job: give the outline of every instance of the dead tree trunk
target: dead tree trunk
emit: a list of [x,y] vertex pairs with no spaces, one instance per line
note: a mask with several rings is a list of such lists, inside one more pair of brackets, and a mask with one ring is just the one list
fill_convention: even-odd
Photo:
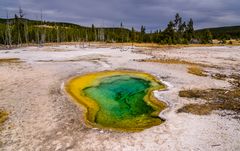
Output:
[[8,10],[7,12],[7,18],[6,31],[6,38],[7,42],[6,40],[7,44],[7,47],[10,48],[11,48],[12,44],[11,32],[9,19]]

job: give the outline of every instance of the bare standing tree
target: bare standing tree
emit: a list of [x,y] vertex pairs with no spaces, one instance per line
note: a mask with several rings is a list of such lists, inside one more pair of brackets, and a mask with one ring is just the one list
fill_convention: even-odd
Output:
[[55,27],[56,25],[57,35],[57,43],[61,42],[60,41],[59,34],[59,28],[56,24]]
[[22,37],[21,39],[22,36],[21,31],[25,29],[20,28],[23,26],[21,26],[22,24],[23,19],[25,15],[23,12],[22,8],[20,6],[19,9],[18,16],[16,13],[15,15],[15,19],[17,26],[17,32],[18,30],[17,35],[18,39],[17,37],[17,42],[18,46],[21,46],[22,44]]
[[20,6],[19,9],[19,18],[23,18],[25,15],[23,12],[23,10]]
[[80,37],[78,38],[79,44],[79,49],[81,46],[81,37],[80,32],[78,36]]
[[[24,34],[25,42],[28,46],[29,43],[28,32],[28,25],[27,20],[22,20],[23,22],[24,30]],[[22,9],[20,7],[19,14],[20,18],[23,19],[23,17],[27,14],[24,14]]]
[[100,41],[104,42],[105,40],[105,29],[104,20],[102,24],[102,25],[98,30],[98,37]]
[[[89,40],[88,39],[88,33],[89,32],[85,31],[85,36],[83,44],[83,48],[87,47],[87,45],[91,45],[89,44],[91,43],[87,44]],[[86,41],[86,45],[85,47],[85,43]]]
[[98,41],[97,31],[95,27],[94,34],[94,41]]
[[24,31],[25,41],[27,45],[29,44],[28,31],[28,26],[27,19],[24,23]]
[[[40,46],[40,41],[39,34],[39,30],[37,26],[36,29],[35,33],[36,41],[37,44],[39,48]],[[38,20],[38,16],[36,16],[36,20]]]
[[120,25],[121,31],[121,41],[122,45],[121,48],[122,46],[121,51],[123,51],[124,50],[123,45],[123,25],[122,21]]
[[12,43],[11,32],[9,18],[8,10],[7,12],[7,17],[6,30],[6,43],[8,48],[11,48]]
[[120,25],[121,31],[121,38],[123,44],[123,24],[122,21]]
[[[20,19],[18,24],[23,24],[23,30],[24,34],[25,42],[28,46],[29,43],[29,39],[28,30],[28,23],[26,19],[23,18],[26,16],[26,15],[21,7],[19,9],[19,17]],[[22,35],[20,33],[20,39]],[[21,31],[18,32],[21,33]]]
[[45,42],[45,36],[46,38],[45,33],[46,31],[44,29],[43,24],[44,26],[43,21],[43,17],[42,8],[41,11],[41,35],[40,33],[41,37],[41,41],[40,39],[41,46],[43,46]]
[[104,28],[100,28],[99,31],[99,37],[100,41],[103,41],[104,43],[105,39],[104,32]]

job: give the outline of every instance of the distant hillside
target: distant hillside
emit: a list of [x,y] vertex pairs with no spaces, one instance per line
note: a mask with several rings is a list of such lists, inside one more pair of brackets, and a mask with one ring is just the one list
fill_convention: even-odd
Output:
[[212,34],[214,39],[239,39],[240,37],[240,26],[227,26],[225,27],[209,28],[202,29],[195,31],[198,32],[202,32],[206,30],[209,30]]
[[[22,18],[24,19],[20,19],[23,21],[27,21],[28,25],[40,25],[42,24],[50,26],[61,26],[75,28],[80,28],[91,29],[91,27],[82,26],[77,24],[71,23],[62,22],[44,21],[42,22],[38,20],[33,20]],[[110,27],[104,27],[104,29],[115,30],[117,30],[121,27],[114,27],[116,28]],[[0,23],[5,24],[7,21],[7,19],[1,18],[0,19]],[[8,19],[9,22],[14,22],[14,18],[10,18],[12,19]],[[124,28],[122,29],[126,30],[131,31],[128,29]],[[96,29],[98,28],[97,26]],[[100,30],[100,27],[99,28]]]
[[[9,43],[9,39],[14,44],[21,43],[25,43],[32,42],[36,43],[53,42],[61,42],[84,41],[105,41],[110,42],[114,41],[119,42],[128,42],[130,39],[130,30],[125,28],[115,27],[117,28],[109,27],[95,27],[93,24],[91,27],[87,27],[71,23],[45,21],[33,20],[22,18],[16,18],[6,19],[0,18],[0,43],[4,44],[5,43]],[[7,28],[7,21],[9,24],[9,29],[10,33],[6,34]]]

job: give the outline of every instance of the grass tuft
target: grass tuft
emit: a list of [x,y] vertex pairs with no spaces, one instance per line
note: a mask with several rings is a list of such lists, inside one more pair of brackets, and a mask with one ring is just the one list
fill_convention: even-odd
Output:
[[177,64],[192,65],[196,65],[196,63],[191,62],[183,60],[177,59],[145,59],[140,61],[147,62],[154,62],[166,64]]
[[4,111],[5,110],[0,109],[0,125],[1,127],[3,123],[7,120],[8,116],[8,112]]
[[24,62],[20,60],[20,58],[0,58],[0,64],[3,63],[21,63]]
[[151,58],[153,59],[145,59],[139,60],[137,61],[144,62],[152,62],[166,64],[177,64],[186,65],[195,66],[206,67],[217,68],[217,66],[214,66],[200,63],[196,63],[189,61],[178,59],[174,59],[176,58],[172,59],[168,58],[170,59],[164,59],[158,58],[160,59]]
[[207,75],[203,69],[197,66],[191,66],[189,67],[188,68],[188,73],[199,76],[203,76],[206,77]]
[[215,107],[209,104],[189,104],[177,110],[178,113],[184,112],[187,113],[191,113],[197,115],[206,115],[210,114],[213,109],[215,109]]

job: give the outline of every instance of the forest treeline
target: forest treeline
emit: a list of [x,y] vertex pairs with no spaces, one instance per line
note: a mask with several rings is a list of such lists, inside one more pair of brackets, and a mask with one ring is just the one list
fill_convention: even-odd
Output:
[[213,39],[224,40],[236,39],[240,39],[240,26],[230,26],[226,27],[220,27],[214,28],[202,29],[195,31],[198,32],[202,32],[208,30],[211,32]]
[[74,24],[69,23],[53,22],[26,19],[22,10],[20,9],[18,14],[13,18],[0,19],[0,44],[9,45],[20,45],[24,43],[34,43],[39,44],[57,42],[71,42],[94,41],[117,42],[157,43],[162,44],[178,44],[201,43],[211,43],[213,36],[210,30],[204,30],[200,32],[196,32],[194,29],[194,24],[192,19],[186,22],[182,18],[179,14],[176,14],[174,19],[169,22],[166,29],[162,30],[157,30],[146,34],[146,28],[142,25],[140,31],[135,30],[134,28],[130,29],[125,28],[122,22],[119,27],[110,28],[102,27],[96,27],[93,25],[90,27],[86,27]]

